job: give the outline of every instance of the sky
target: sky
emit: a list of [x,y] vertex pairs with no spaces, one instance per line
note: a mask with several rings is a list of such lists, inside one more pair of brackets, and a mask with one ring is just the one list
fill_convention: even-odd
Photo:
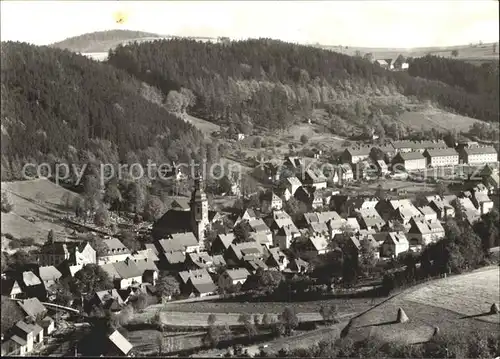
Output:
[[[138,30],[166,35],[191,36],[226,36],[237,39],[265,37],[300,43],[319,43],[325,45],[396,48],[406,48],[462,45],[481,41],[485,43],[499,41],[499,2],[495,0],[474,0],[470,1],[454,0],[328,1],[123,1],[26,1],[2,0],[1,5],[1,41],[22,41],[40,45],[44,45],[89,32],[116,29]],[[125,15],[125,21],[120,25],[115,20],[117,12]]]

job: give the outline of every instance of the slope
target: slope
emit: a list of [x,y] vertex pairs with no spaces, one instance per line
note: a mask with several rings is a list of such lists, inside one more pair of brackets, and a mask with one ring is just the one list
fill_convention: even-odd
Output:
[[[397,137],[392,128],[399,115],[394,107],[402,107],[411,102],[419,104],[428,100],[436,103],[442,108],[450,109],[467,116],[495,122],[498,106],[489,99],[477,94],[470,94],[463,89],[430,79],[412,77],[408,73],[387,71],[367,60],[316,48],[266,39],[241,41],[222,44],[201,43],[184,39],[175,39],[121,46],[110,52],[109,63],[161,89],[175,109],[180,87],[188,88],[196,94],[197,100],[191,110],[196,116],[218,124],[234,126],[234,130],[251,134],[252,128],[285,129],[298,120],[304,120],[310,117],[313,109],[328,109],[333,122],[336,116],[355,124],[367,134],[375,129],[379,132],[390,132],[391,136]],[[387,103],[386,98],[394,98],[394,104]]]
[[[1,190],[7,192],[13,205],[13,209],[10,213],[2,214],[1,229],[2,235],[10,234],[15,238],[23,238],[30,237],[34,239],[36,243],[41,244],[46,240],[49,231],[53,230],[55,234],[63,238],[68,236],[71,230],[65,227],[60,218],[64,216],[68,210],[62,207],[62,200],[65,193],[68,197],[68,203],[73,203],[74,198],[79,197],[79,195],[53,183],[46,179],[39,179],[35,180],[6,182],[1,182]],[[9,245],[2,239],[2,247]]]
[[110,49],[115,47],[119,44],[130,41],[147,38],[156,38],[162,36],[157,34],[139,31],[125,30],[117,29],[115,30],[111,30],[88,33],[73,37],[68,38],[50,45],[52,47],[62,49],[67,49],[75,52],[79,52],[83,53],[88,52],[106,52]]
[[174,156],[197,151],[203,135],[190,124],[169,113],[161,105],[161,97],[156,104],[146,98],[144,86],[125,72],[105,64],[98,63],[69,51],[46,47],[39,47],[22,43],[2,42],[2,102],[2,179],[20,179],[20,171],[25,161],[39,163],[44,161],[53,164],[58,162],[79,163],[96,159],[102,162],[116,163],[127,158],[150,158],[160,163]]
[[[497,267],[487,267],[473,272],[437,280],[419,285],[399,294],[395,295],[392,299],[354,319],[348,333],[348,337],[357,340],[373,337],[386,341],[418,343],[425,342],[432,337],[435,326],[439,327],[441,333],[456,333],[463,335],[481,329],[496,331],[500,322],[500,316],[496,314],[488,314],[491,304],[498,301],[499,283],[499,273]],[[405,323],[396,323],[396,316],[397,312],[400,307],[404,310],[410,320]]]

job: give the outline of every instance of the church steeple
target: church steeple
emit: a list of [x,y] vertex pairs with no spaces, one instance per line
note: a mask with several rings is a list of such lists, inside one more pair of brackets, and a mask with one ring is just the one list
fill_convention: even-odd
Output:
[[200,246],[204,245],[203,244],[205,231],[209,225],[208,206],[208,202],[206,194],[203,187],[203,179],[201,175],[197,175],[194,181],[194,189],[192,193],[190,204],[191,210],[191,215],[193,232],[200,242]]

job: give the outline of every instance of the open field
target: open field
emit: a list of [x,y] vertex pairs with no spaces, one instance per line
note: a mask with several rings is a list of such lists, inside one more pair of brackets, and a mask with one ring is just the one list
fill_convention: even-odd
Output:
[[69,193],[72,199],[78,195],[55,184],[46,179],[39,179],[35,180],[7,182],[1,182],[1,189],[9,194],[14,209],[7,215],[2,215],[1,228],[1,233],[5,234],[9,233],[17,238],[28,237],[32,237],[38,243],[43,243],[46,239],[48,231],[52,229],[56,235],[67,236],[70,230],[60,223],[60,219],[65,213],[61,206],[61,199],[64,193]]
[[493,51],[493,43],[487,43],[483,44],[473,44],[444,47],[429,47],[408,49],[400,48],[378,48],[354,47],[319,45],[319,47],[333,51],[342,53],[353,56],[359,51],[363,55],[367,53],[372,53],[375,59],[394,59],[400,54],[406,57],[422,57],[430,54],[435,56],[450,57],[453,50],[457,50],[458,56],[453,58],[473,62],[498,61],[499,57],[498,50],[499,52],[498,45],[496,55]]
[[379,298],[373,299],[369,298],[354,298],[350,299],[328,299],[303,302],[228,302],[220,301],[202,302],[180,303],[171,303],[167,304],[163,307],[165,311],[178,312],[216,313],[226,314],[227,313],[238,313],[261,314],[265,313],[278,315],[287,307],[294,308],[297,314],[304,313],[302,314],[310,313],[317,314],[323,305],[337,305],[340,313],[345,313],[360,312],[369,308],[383,299]]
[[412,292],[405,296],[406,300],[413,301],[418,303],[427,304],[446,309],[468,316],[477,316],[478,320],[482,320],[496,323],[500,323],[500,315],[492,315],[478,316],[488,312],[492,303],[499,302],[499,289],[500,273],[497,266],[490,270],[477,272],[466,275],[452,277],[448,279],[433,282]]
[[[499,314],[479,316],[490,309],[487,303],[498,302],[499,285],[498,280],[498,267],[491,267],[474,272],[422,284],[396,295],[392,299],[354,319],[350,328],[348,336],[355,340],[373,336],[381,340],[411,343],[419,343],[427,341],[432,337],[435,326],[439,327],[441,332],[457,332],[463,335],[481,329],[494,331],[498,330]],[[401,306],[409,318],[407,323],[396,323],[397,311]],[[435,290],[439,291],[436,293],[430,293]],[[432,287],[431,291],[425,290]]]
[[386,191],[394,190],[394,192],[387,192],[388,195],[397,195],[397,191],[401,191],[403,190],[407,192],[409,196],[424,192],[424,193],[429,192],[429,193],[435,191],[436,185],[423,182],[414,182],[406,180],[387,179],[383,178],[369,183],[363,183],[359,185],[353,185],[353,184],[346,186],[346,190],[350,191],[354,195],[363,193],[373,195],[380,185],[382,189]]
[[408,112],[403,113],[399,118],[399,121],[405,125],[418,130],[422,129],[427,130],[434,128],[438,130],[448,130],[453,129],[458,132],[461,131],[467,132],[474,123],[482,121],[467,117],[446,112],[438,109],[429,108],[424,110]]
[[190,123],[200,131],[204,134],[209,136],[212,132],[219,131],[220,131],[220,126],[213,123],[193,116],[186,114],[184,117],[185,121]]
[[[161,313],[162,322],[167,325],[196,326],[207,326],[208,316],[212,313],[208,312],[199,313],[201,312],[177,312],[165,311]],[[216,313],[217,320],[217,324],[234,326],[241,324],[237,321],[242,313]],[[296,313],[301,322],[317,321],[322,319],[321,314],[312,312],[314,313]],[[262,316],[263,313],[255,312],[251,314]]]

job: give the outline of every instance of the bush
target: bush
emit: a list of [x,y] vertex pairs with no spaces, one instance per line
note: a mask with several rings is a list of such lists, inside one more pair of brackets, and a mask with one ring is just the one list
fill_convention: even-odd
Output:
[[8,233],[4,234],[4,235],[7,239],[12,240],[16,238],[12,235],[13,234]]
[[6,213],[10,213],[8,212],[12,211],[13,207],[12,203],[11,203],[9,195],[5,192],[2,192],[1,195],[1,212]]
[[301,134],[300,141],[302,144],[306,144],[309,140],[309,139],[304,133],[302,136]]
[[20,238],[18,241],[21,246],[31,246],[35,244],[35,240],[33,238],[29,237],[22,237],[24,238]]
[[21,243],[20,245],[19,241],[15,241],[11,240],[9,243],[9,248],[12,249],[17,249],[21,247]]

